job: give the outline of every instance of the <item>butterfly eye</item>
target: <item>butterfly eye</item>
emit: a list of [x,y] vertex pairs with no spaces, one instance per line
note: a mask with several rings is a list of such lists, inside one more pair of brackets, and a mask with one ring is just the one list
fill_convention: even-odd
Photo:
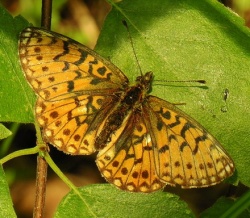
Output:
[[150,71],[148,72],[144,75],[144,79],[147,81],[152,81],[153,77],[153,72]]

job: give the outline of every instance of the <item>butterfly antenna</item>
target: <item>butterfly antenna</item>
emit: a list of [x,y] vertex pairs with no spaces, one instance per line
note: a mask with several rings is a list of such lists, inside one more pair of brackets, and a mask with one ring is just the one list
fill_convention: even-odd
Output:
[[177,81],[173,80],[163,80],[165,81],[159,80],[154,80],[155,82],[159,82],[160,85],[163,81],[165,83],[166,82],[172,82],[176,83],[174,82],[180,83],[178,82],[182,83],[186,83],[187,81],[187,83],[192,82],[190,83],[195,82],[203,84],[206,84],[206,80],[175,80]]
[[125,26],[128,32],[129,40],[130,40],[133,51],[134,56],[136,60],[137,64],[141,74],[142,76],[142,70],[137,56],[135,50],[133,41],[131,35],[129,28],[126,21],[124,20],[122,20],[123,25]]
[[[141,74],[142,75],[143,75],[141,67],[137,56],[135,50],[133,41],[131,35],[129,28],[126,21],[124,20],[122,20],[123,25],[126,27],[128,33],[129,39],[130,40],[133,52],[135,58],[139,69]],[[206,82],[205,80],[188,80],[184,81],[163,81],[166,82],[197,82],[203,84],[207,83]],[[155,81],[162,82],[162,80],[153,80]]]

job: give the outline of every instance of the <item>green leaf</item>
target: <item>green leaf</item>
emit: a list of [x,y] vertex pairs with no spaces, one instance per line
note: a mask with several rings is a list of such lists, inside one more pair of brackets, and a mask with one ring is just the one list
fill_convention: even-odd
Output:
[[[228,9],[216,1],[205,0],[201,1],[192,0],[166,1],[158,0],[154,1],[123,1],[114,5],[104,24],[96,49],[101,55],[109,59],[127,75],[132,83],[141,72],[136,62],[126,28],[122,25],[122,20],[126,20],[128,24],[138,60],[143,72],[153,71],[157,81],[172,80],[206,79],[206,86],[197,84],[165,83],[161,86],[154,85],[158,82],[153,83],[152,94],[174,103],[185,102],[186,105],[178,107],[194,118],[218,139],[234,160],[239,177],[245,185],[250,186],[249,168],[250,162],[249,156],[250,152],[249,122],[250,118],[250,91],[249,87],[250,51],[250,32],[243,24],[243,20]],[[225,102],[224,93],[227,88],[230,92]]]
[[11,131],[8,130],[4,125],[0,123],[0,140],[6,138],[12,134]]
[[9,189],[8,184],[7,184],[5,175],[1,164],[0,167],[0,217],[16,217],[16,215],[13,206],[11,198],[9,191]]
[[[81,198],[73,192],[71,192],[61,201],[54,218],[83,217],[110,217],[123,218],[130,217],[128,218],[147,217],[183,217],[194,217],[194,216],[186,204],[178,199],[180,198],[170,193],[158,192],[152,194],[136,193],[132,193],[121,191],[110,185],[95,185],[87,186],[83,188],[78,188],[81,194]],[[83,202],[87,202],[87,205]]]
[[[243,209],[239,207],[235,207],[235,206],[237,203],[233,200],[222,197],[210,208],[203,212],[200,216],[202,218],[218,217],[223,218],[228,218],[226,217],[235,218],[239,218],[250,217],[250,212],[248,207],[248,210],[245,206]],[[246,203],[249,208],[249,192],[248,195],[248,199],[243,203],[244,207]],[[241,201],[242,196],[241,198],[236,201]],[[229,211],[226,213],[225,215],[225,211]]]
[[16,122],[20,122],[25,123],[34,121],[33,110],[34,101],[35,99],[34,94],[31,90],[24,77],[21,70],[17,49],[18,45],[19,32],[28,24],[25,20],[18,16],[18,17],[13,18],[4,8],[0,6],[0,12],[1,16],[0,23],[0,85],[0,100],[1,104],[0,111],[0,115],[1,121]]

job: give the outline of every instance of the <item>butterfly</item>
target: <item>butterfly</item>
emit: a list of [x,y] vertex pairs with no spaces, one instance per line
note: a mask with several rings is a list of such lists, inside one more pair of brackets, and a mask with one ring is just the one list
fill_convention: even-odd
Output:
[[29,27],[20,32],[19,49],[19,54],[21,65],[27,80],[38,97],[35,108],[36,118],[42,129],[44,140],[67,154],[76,155],[88,155],[98,151],[96,163],[101,173],[108,182],[123,190],[134,192],[151,192],[161,189],[166,185],[178,185],[184,188],[197,188],[215,185],[233,174],[235,168],[232,160],[217,140],[202,127],[199,123],[172,104],[155,96],[149,95],[153,79],[153,72],[148,72],[137,77],[134,85],[130,86],[128,79],[119,68],[87,47],[67,37],[51,31],[34,27]]

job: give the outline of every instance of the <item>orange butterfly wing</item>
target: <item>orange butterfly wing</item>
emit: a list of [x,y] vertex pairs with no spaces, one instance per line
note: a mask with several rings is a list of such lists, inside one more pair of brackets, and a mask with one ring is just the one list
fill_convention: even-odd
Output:
[[130,111],[126,118],[124,120],[120,128],[112,135],[112,139],[107,144],[105,148],[98,153],[96,162],[99,169],[102,174],[109,182],[114,184],[120,188],[126,190],[131,191],[150,192],[155,191],[165,186],[165,183],[161,182],[156,170],[157,166],[154,157],[153,145],[145,122],[145,118],[139,113],[135,111]]
[[205,187],[217,184],[226,178],[232,175],[234,171],[234,164],[232,160],[217,140],[202,127],[198,122],[177,108],[173,104],[153,96],[149,96],[147,102],[143,108],[144,116],[149,118],[147,124],[154,146],[155,144],[154,155],[157,173],[160,179],[168,184],[173,185],[177,184],[182,186],[182,188],[190,188]]
[[92,154],[95,150],[94,143],[97,132],[97,127],[101,126],[109,112],[110,108],[116,103],[117,99],[116,93],[120,93],[124,88],[128,86],[128,78],[115,66],[101,57],[93,51],[75,41],[56,33],[33,27],[28,27],[20,34],[19,49],[19,54],[23,70],[28,81],[39,97],[36,106],[36,116],[39,123],[43,129],[44,138],[59,149],[67,153],[74,154]]

